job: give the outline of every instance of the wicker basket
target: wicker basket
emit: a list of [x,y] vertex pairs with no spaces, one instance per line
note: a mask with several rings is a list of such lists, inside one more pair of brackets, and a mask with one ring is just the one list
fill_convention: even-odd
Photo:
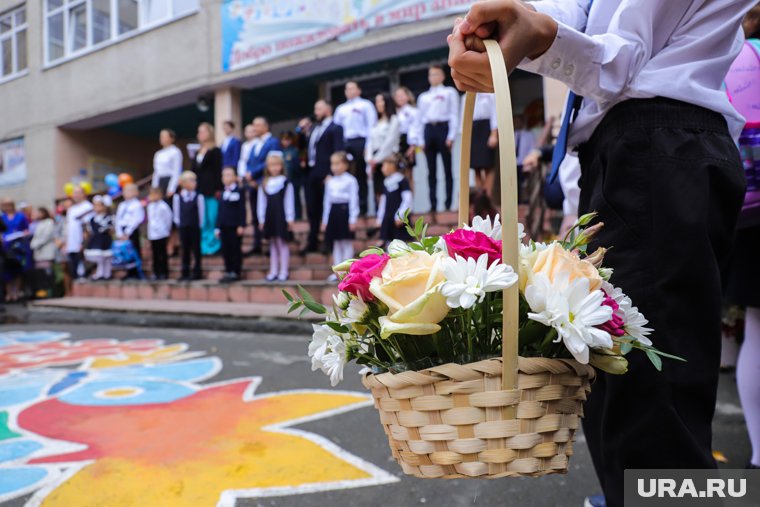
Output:
[[[365,375],[362,382],[371,391],[393,454],[405,473],[422,478],[493,478],[513,476],[535,476],[566,472],[575,432],[583,413],[583,404],[595,374],[593,368],[573,360],[518,357],[519,290],[517,284],[504,291],[504,313],[502,357],[463,365],[451,363],[419,371]],[[498,115],[503,223],[503,261],[513,267],[517,266],[519,249],[517,231],[517,175],[510,95],[506,70],[500,47],[493,41],[485,41],[492,70]],[[459,223],[466,223],[469,217],[469,168],[474,94],[466,93],[460,165]]]

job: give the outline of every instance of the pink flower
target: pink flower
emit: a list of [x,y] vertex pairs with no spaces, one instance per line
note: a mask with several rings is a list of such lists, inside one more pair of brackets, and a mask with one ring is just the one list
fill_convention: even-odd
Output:
[[352,263],[347,274],[342,280],[339,285],[339,290],[359,296],[363,301],[370,301],[374,300],[374,296],[369,292],[369,285],[373,278],[379,276],[386,264],[390,258],[388,255],[370,254]]
[[488,254],[489,265],[496,261],[501,261],[502,255],[502,245],[500,241],[495,240],[484,233],[470,230],[458,229],[451,233],[444,235],[443,238],[447,246],[449,256],[453,258],[456,255],[466,258],[472,258],[476,260],[483,254]]
[[603,324],[596,327],[602,330],[608,332],[611,336],[618,337],[625,335],[624,322],[618,311],[619,307],[618,303],[605,292],[605,298],[602,304],[611,307],[613,311],[612,318]]

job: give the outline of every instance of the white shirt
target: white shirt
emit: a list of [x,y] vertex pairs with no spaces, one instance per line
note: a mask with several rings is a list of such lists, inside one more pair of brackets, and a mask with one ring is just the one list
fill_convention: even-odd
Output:
[[[186,202],[192,201],[197,191],[189,191],[182,188],[181,192],[175,194],[173,198],[172,204],[174,223],[178,226],[180,226],[181,211],[180,208],[180,199]],[[198,195],[197,205],[199,218],[199,227],[203,229],[205,213],[205,200],[203,195]]]
[[397,110],[397,116],[399,123],[399,130],[400,134],[407,134],[407,143],[410,145],[418,145],[425,144],[415,136],[416,132],[415,127],[419,113],[416,107],[408,104]]
[[327,224],[329,217],[332,204],[349,204],[349,224],[356,223],[359,213],[359,187],[358,182],[354,176],[347,172],[345,172],[339,175],[330,177],[326,180],[323,207],[323,215],[322,220],[323,224]]
[[117,237],[125,236],[129,237],[143,222],[145,218],[145,212],[143,204],[136,198],[121,202],[117,208],[114,224],[115,232]]
[[365,147],[365,160],[374,160],[375,163],[382,163],[383,160],[394,153],[398,152],[400,136],[399,129],[399,122],[395,114],[389,121],[386,119],[381,119],[373,126]]
[[433,123],[448,122],[448,130],[447,139],[453,141],[457,132],[458,126],[458,116],[460,112],[459,99],[459,94],[454,88],[442,85],[438,85],[421,94],[418,99],[418,107],[419,111],[417,125],[417,139],[424,139],[424,126],[429,123]]
[[[401,192],[401,202],[399,207],[394,215],[394,219],[402,219],[405,212],[411,208],[413,201],[413,195],[410,189]],[[404,178],[403,173],[395,172],[384,179],[384,186],[388,192],[393,192],[397,190],[400,183]],[[377,218],[382,221],[384,217],[386,209],[386,195],[382,194],[378,203]]]
[[68,209],[66,217],[67,223],[66,234],[66,253],[76,253],[82,251],[83,241],[83,231],[84,225],[91,217],[93,213],[93,204],[86,200],[73,205]]
[[164,200],[160,199],[159,200],[148,203],[147,208],[148,225],[147,226],[147,237],[150,241],[162,239],[170,237],[173,219],[173,213],[171,208]]
[[223,152],[227,150],[228,147],[230,142],[234,137],[234,135],[229,135],[231,136],[228,136],[224,139],[222,144],[221,149]]
[[237,175],[242,178],[246,175],[247,171],[247,163],[249,159],[256,141],[257,140],[253,139],[242,143],[240,157],[238,162],[237,171]]
[[358,97],[345,102],[338,106],[334,114],[334,119],[335,123],[343,128],[345,140],[356,138],[368,138],[372,128],[377,121],[377,112],[373,103],[366,99]]
[[[273,195],[279,192],[288,182],[285,175],[277,176],[266,178],[265,183],[259,187],[257,203],[257,215],[260,225],[265,223],[266,212],[268,201],[268,195]],[[286,222],[291,222],[295,220],[295,199],[293,185],[287,185],[283,201]]]
[[159,179],[167,177],[171,178],[168,184],[167,193],[174,193],[177,187],[180,174],[182,170],[182,164],[183,158],[181,150],[173,144],[159,150],[154,154],[153,165],[154,170],[152,180],[152,187],[159,187]]
[[552,16],[560,24],[554,43],[544,55],[532,61],[524,60],[521,65],[522,69],[560,80],[585,99],[569,132],[568,145],[574,146],[588,140],[606,113],[616,104],[630,98],[666,97],[708,108],[725,116],[731,133],[737,139],[745,120],[734,110],[721,86],[729,67],[740,51],[743,38],[739,25],[744,14],[757,0],[609,0],[595,2],[589,14],[586,0],[544,0],[530,3],[538,11]]
[[[489,120],[491,131],[496,130],[498,125],[497,119],[495,97],[494,93],[476,93],[473,117],[473,121],[484,120]],[[464,108],[464,101],[462,101],[462,111]]]

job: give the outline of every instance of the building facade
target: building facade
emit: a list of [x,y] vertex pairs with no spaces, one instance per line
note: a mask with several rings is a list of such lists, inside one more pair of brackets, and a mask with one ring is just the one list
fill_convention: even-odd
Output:
[[[309,115],[316,98],[325,97],[341,103],[343,83],[351,78],[361,83],[366,95],[403,84],[418,92],[424,90],[427,65],[446,62],[445,38],[457,14],[466,11],[472,0],[149,0],[0,0],[0,195],[45,206],[63,195],[64,183],[89,179],[97,191],[106,173],[127,171],[138,177],[150,175],[159,129],[166,127],[176,130],[180,147],[193,141],[198,122],[209,121],[218,127],[228,118],[240,125],[257,115],[267,116],[277,129],[293,127],[298,118]],[[544,98],[546,85],[537,77],[520,72],[511,78],[516,111]],[[559,91],[546,98],[559,103]]]

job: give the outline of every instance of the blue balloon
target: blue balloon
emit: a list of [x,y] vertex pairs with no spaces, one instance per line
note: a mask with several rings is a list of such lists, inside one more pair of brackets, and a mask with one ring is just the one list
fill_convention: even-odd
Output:
[[107,192],[109,196],[114,197],[120,195],[121,191],[121,189],[117,186],[110,186]]
[[117,174],[111,173],[110,173],[105,176],[104,181],[106,185],[106,186],[111,187],[118,186],[119,183]]

